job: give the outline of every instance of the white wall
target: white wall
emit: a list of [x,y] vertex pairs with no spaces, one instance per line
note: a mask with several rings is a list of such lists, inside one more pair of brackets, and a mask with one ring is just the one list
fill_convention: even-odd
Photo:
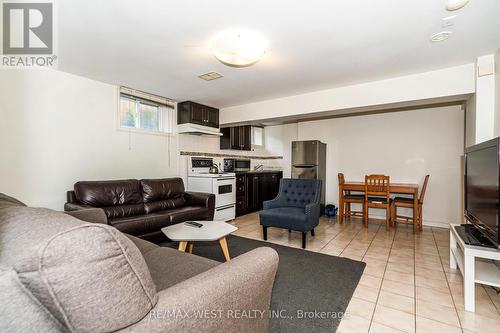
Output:
[[476,142],[476,98],[475,94],[466,101],[465,106],[466,111],[465,118],[465,146],[468,147],[474,145]]
[[116,130],[115,123],[117,104],[117,87],[58,71],[29,69],[31,70],[0,70],[0,192],[15,196],[29,205],[46,207],[61,210],[65,201],[65,193],[79,180],[161,177],[168,177],[178,175],[175,138],[169,146],[167,137],[155,135],[133,134]]
[[475,93],[475,67],[473,63],[434,71],[398,77],[343,87],[313,92],[299,95],[291,96],[225,108],[221,110],[221,123],[226,124],[303,115],[310,115],[325,112],[338,112],[342,110],[379,106],[394,106],[417,101],[426,101],[454,97],[461,98],[465,95]]
[[496,137],[500,136],[500,49],[498,49],[495,54],[494,58],[495,66],[495,128],[495,132],[494,136]]
[[478,69],[476,83],[476,94],[475,98],[476,102],[476,130],[475,128],[476,143],[487,141],[495,137],[495,125],[496,121],[495,108],[495,58],[494,54],[482,56],[477,58],[477,67]]
[[283,177],[287,178],[291,177],[291,142],[297,140],[298,136],[298,123],[293,123],[291,124],[280,125],[272,126],[267,126],[265,129],[265,137],[266,149],[273,155],[283,156],[282,165],[283,173]]
[[[342,171],[348,180],[363,181],[366,174],[379,173],[390,175],[393,182],[408,182],[421,184],[426,173],[431,175],[424,205],[424,224],[447,227],[449,223],[461,222],[461,199],[462,195],[461,178],[461,157],[464,151],[464,115],[460,105],[400,112],[396,112],[304,122],[299,122],[297,140],[308,140],[317,139],[327,144],[326,202],[338,204],[338,187],[337,174]],[[290,150],[284,150],[284,159],[289,160]],[[287,146],[289,142],[282,145]]]

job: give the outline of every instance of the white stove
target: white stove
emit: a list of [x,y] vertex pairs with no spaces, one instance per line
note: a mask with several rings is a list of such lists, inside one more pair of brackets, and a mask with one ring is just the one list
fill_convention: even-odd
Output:
[[215,174],[207,172],[202,172],[198,173],[188,174],[189,177],[206,177],[211,178],[230,177],[235,177],[235,173],[225,172]]
[[225,172],[219,173],[209,173],[209,169],[214,163],[212,158],[200,157],[191,157],[188,164],[188,182],[187,186],[189,191],[212,193],[216,195],[215,206],[214,220],[219,221],[227,221],[235,218],[236,188],[236,178],[235,173],[229,173]]

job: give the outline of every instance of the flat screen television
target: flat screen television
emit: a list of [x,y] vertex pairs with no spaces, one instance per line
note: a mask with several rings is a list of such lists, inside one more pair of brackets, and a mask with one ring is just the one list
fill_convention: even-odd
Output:
[[500,138],[496,138],[467,148],[465,155],[465,216],[466,220],[473,224],[479,231],[497,247],[500,245],[499,222],[500,176]]

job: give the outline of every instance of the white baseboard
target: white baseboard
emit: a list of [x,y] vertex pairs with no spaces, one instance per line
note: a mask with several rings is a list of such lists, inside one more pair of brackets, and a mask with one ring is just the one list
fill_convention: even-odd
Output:
[[434,227],[436,227],[448,229],[450,228],[450,224],[446,222],[430,221],[423,220],[423,226]]
[[[449,222],[439,221],[435,221],[425,220],[424,218],[423,225],[425,226],[432,227],[436,227],[448,229],[450,228],[450,224]],[[378,214],[369,214],[369,218],[380,219],[384,219],[385,217],[384,215]]]

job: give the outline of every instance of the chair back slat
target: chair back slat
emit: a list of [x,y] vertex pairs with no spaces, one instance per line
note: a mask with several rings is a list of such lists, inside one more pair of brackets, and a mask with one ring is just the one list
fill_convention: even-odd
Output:
[[384,196],[389,199],[390,195],[390,177],[383,175],[365,175],[365,197],[376,195],[374,196]]
[[424,198],[428,182],[430,175],[426,175],[424,181],[420,195],[419,201],[421,202],[419,203],[423,203]]
[[339,185],[344,185],[345,181],[344,174],[342,173],[338,173],[338,181]]

